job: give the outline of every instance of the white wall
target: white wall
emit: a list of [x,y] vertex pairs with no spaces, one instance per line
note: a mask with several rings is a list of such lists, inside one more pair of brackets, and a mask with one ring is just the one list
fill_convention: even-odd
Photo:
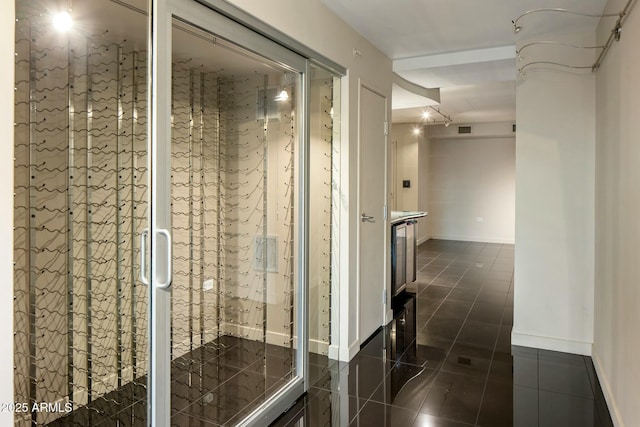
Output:
[[[392,161],[393,176],[392,189],[395,203],[392,209],[399,211],[428,211],[428,164],[429,142],[426,133],[427,127],[419,126],[420,134],[414,134],[415,124],[403,124],[397,123],[391,127],[390,139],[392,143],[392,148],[394,153]],[[419,244],[429,239],[428,225],[429,217],[418,219],[417,242]],[[410,180],[411,185],[408,189],[402,187],[403,180]]]
[[[418,185],[418,211],[429,212],[429,172],[428,165],[430,154],[429,127],[424,127],[425,136],[420,145],[420,148],[418,154]],[[429,216],[418,219],[417,244],[425,242],[431,238],[430,224],[431,218]]]
[[512,130],[512,122],[503,123],[477,123],[471,125],[472,134],[458,135],[458,125],[446,127],[442,125],[429,126],[430,151],[428,168],[429,180],[429,220],[431,237],[438,239],[506,243],[514,243],[515,217],[515,139]]
[[[590,354],[593,336],[594,260],[595,90],[595,78],[591,73],[580,74],[563,71],[529,70],[525,79],[518,82],[516,96],[517,133],[516,139],[516,229],[514,323],[512,337],[513,344],[584,354]],[[591,51],[567,49],[559,59],[543,52],[528,52],[528,60],[558,60],[564,63],[593,64],[594,57]],[[547,34],[548,39],[582,45],[593,45],[594,34],[589,32],[582,34]],[[520,40],[519,46],[528,41]]]
[[[640,57],[636,44],[640,37],[640,11],[636,4],[623,28],[621,41],[614,43],[596,76],[596,174],[595,251],[596,255],[593,359],[616,426],[636,426],[640,417],[640,372],[638,368],[640,311],[640,289],[638,285],[640,244],[640,224],[638,213],[640,209],[640,146],[639,142],[640,124],[638,117],[640,110]],[[612,20],[603,20],[598,33],[598,43],[604,43],[611,29]],[[606,11],[616,13],[624,7],[626,0],[610,0]]]
[[[394,186],[394,190],[396,198],[396,210],[416,211],[418,208],[418,189],[420,186],[418,179],[418,171],[419,169],[418,158],[421,145],[424,141],[424,133],[421,129],[421,134],[415,135],[414,130],[415,126],[408,124],[393,124],[391,132],[391,139],[393,144],[395,144],[396,160],[396,181]],[[403,180],[409,180],[411,185],[409,188],[403,188]]]
[[[9,403],[14,401],[13,384],[13,270],[12,262],[13,258],[13,115],[14,50],[14,3],[10,1],[0,2],[0,41],[0,67],[3,71],[3,77],[0,82],[0,139],[4,143],[3,154],[0,158],[0,170],[4,171],[0,180],[0,198],[4,207],[0,220],[0,352],[2,362],[0,366],[0,402]],[[13,426],[13,413],[0,411],[0,425]]]

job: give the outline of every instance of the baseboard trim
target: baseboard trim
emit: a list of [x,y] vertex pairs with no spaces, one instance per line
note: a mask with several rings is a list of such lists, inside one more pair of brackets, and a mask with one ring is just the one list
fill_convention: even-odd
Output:
[[[225,331],[229,332],[233,335],[240,336],[253,336],[260,337],[263,332],[261,329],[249,327],[245,325],[238,325],[230,323],[225,323]],[[267,331],[266,336],[266,343],[283,347],[287,346],[290,339],[289,335],[281,332]],[[318,354],[327,354],[329,350],[329,343],[313,339],[309,339],[309,351]],[[294,338],[294,348],[297,348],[296,343],[297,342]]]
[[309,351],[313,353],[325,355],[329,355],[330,346],[329,344],[323,341],[313,339],[309,339]]
[[596,352],[592,352],[591,356],[598,379],[600,383],[603,394],[613,422],[614,426],[619,427],[624,427],[625,425],[620,414],[620,411],[613,396],[611,386],[607,378],[604,374],[601,362]]
[[516,345],[526,347],[537,348],[568,353],[591,356],[592,350],[592,343],[568,340],[550,337],[531,335],[512,331],[511,340],[512,345]]
[[426,236],[418,239],[417,238],[416,245],[420,246],[419,245],[431,239],[433,238],[430,236]]
[[485,237],[474,237],[464,236],[442,235],[432,235],[430,239],[443,240],[463,241],[470,242],[488,243],[507,244],[514,244],[516,240],[512,239],[493,238]]
[[359,340],[357,340],[353,342],[347,347],[340,347],[340,356],[339,360],[342,361],[348,362],[349,361],[359,352],[360,348],[360,344]]
[[330,345],[328,349],[328,358],[334,360],[339,360],[340,353],[339,352],[339,346],[335,345]]

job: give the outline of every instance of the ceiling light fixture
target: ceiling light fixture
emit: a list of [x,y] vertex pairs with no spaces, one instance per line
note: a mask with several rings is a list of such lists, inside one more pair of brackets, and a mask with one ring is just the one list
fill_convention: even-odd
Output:
[[602,49],[595,62],[591,66],[566,64],[553,61],[536,61],[530,62],[519,68],[518,72],[521,78],[525,77],[525,69],[530,66],[534,69],[540,69],[567,70],[571,71],[591,69],[591,73],[597,71],[614,42],[620,40],[622,31],[623,24],[628,16],[632,6],[636,0],[628,0],[623,9],[618,14],[601,14],[601,15],[576,12],[565,9],[556,8],[552,9],[539,9],[528,11],[512,21],[515,33],[519,32],[522,28],[518,24],[519,19],[529,14],[539,12],[562,12],[577,15],[596,18],[601,17],[618,17],[613,27],[605,44],[601,46],[581,46],[568,44],[552,41],[542,41],[526,44],[516,51],[517,56],[519,61],[522,61],[522,51],[529,46],[542,44],[551,45],[560,45],[574,48],[589,49]]
[[442,117],[442,122],[434,120],[433,121],[434,125],[436,123],[446,124],[444,125],[447,126],[453,121],[451,117],[451,116],[445,114],[440,111],[440,109],[434,106],[428,106],[426,107],[438,114]]
[[70,14],[66,11],[62,11],[53,15],[52,20],[53,27],[60,32],[66,32],[70,30],[73,25],[73,22]]
[[425,110],[425,111],[422,112],[422,119],[425,120],[429,119],[430,117],[430,112]]
[[415,135],[419,135],[421,132],[420,128],[417,125],[415,128],[414,126],[413,133]]
[[289,99],[289,96],[287,91],[286,88],[283,88],[281,92],[274,98],[277,101],[285,101]]
[[556,12],[565,13],[587,17],[597,18],[608,17],[619,17],[621,14],[592,14],[574,11],[562,8],[541,8],[527,11],[522,14],[512,21],[514,33],[519,33],[523,28],[522,26],[518,25],[518,21],[525,16],[535,13],[546,12]]

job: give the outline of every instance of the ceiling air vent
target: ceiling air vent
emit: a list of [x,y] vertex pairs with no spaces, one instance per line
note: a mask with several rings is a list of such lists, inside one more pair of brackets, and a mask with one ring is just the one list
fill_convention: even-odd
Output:
[[458,133],[461,134],[471,134],[471,126],[459,126],[458,129]]

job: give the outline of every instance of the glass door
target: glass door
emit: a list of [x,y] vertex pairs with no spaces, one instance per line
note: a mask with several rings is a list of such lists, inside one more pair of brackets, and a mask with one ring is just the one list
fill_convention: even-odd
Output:
[[16,425],[124,425],[131,426],[208,425],[266,425],[303,393],[310,369],[319,378],[337,356],[339,323],[331,308],[339,306],[331,271],[338,258],[335,246],[339,154],[334,116],[339,117],[339,78],[193,0],[93,0],[69,2],[53,0],[16,0],[14,222],[14,319],[15,401],[39,410],[16,413]]
[[151,343],[150,420],[153,425],[188,425],[206,420],[221,425],[266,425],[303,393],[307,359],[306,246],[305,156],[305,96],[306,60],[191,0],[170,0],[160,5],[154,18],[154,70],[152,148],[151,283]]
[[15,421],[16,426],[120,425],[147,426],[148,330],[149,287],[140,282],[141,236],[149,226],[148,112],[148,9],[146,0],[92,1],[15,0],[15,42],[14,227],[14,381]]

